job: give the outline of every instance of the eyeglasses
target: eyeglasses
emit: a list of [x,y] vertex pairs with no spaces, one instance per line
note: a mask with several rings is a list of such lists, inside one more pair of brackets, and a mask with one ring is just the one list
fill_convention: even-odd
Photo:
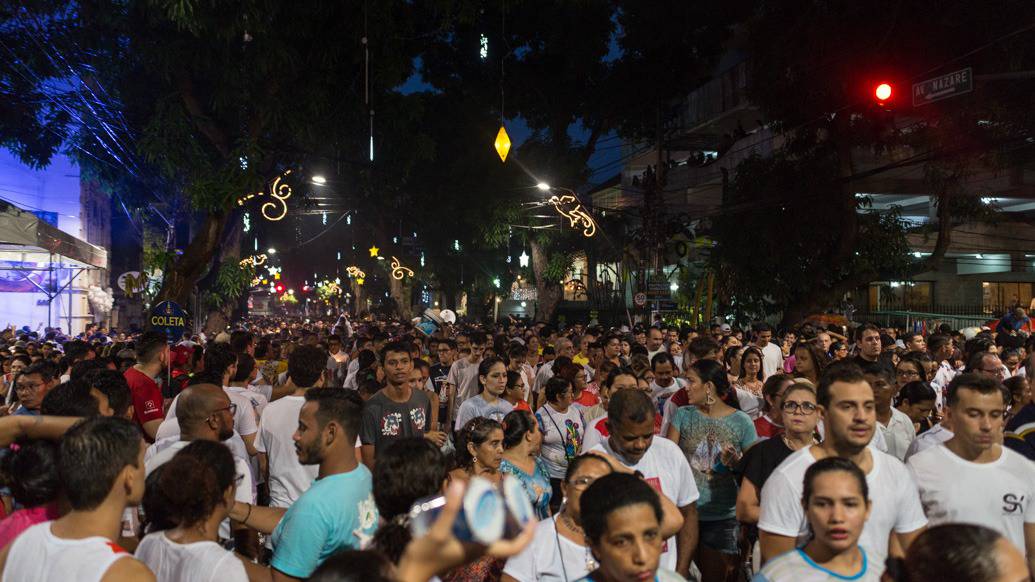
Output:
[[780,405],[783,412],[794,414],[811,415],[816,411],[817,407],[816,403],[808,402],[785,401]]
[[237,411],[237,406],[235,403],[231,403],[226,407],[217,409],[213,411],[210,415],[210,417],[224,411],[230,411],[231,416],[235,416]]
[[919,372],[912,370],[898,370],[896,373],[897,377],[904,378],[914,377],[919,378],[920,376]]
[[28,383],[18,382],[15,386],[16,392],[29,392],[38,390],[43,384],[42,382],[34,382]]

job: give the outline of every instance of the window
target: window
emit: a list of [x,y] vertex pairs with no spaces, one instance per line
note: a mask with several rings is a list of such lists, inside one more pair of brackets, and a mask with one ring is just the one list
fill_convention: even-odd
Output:
[[888,310],[902,310],[925,311],[932,308],[933,283],[920,281],[884,281],[869,283],[869,307],[871,311]]
[[1018,305],[1022,307],[1029,308],[1032,302],[1033,294],[1033,284],[1021,282],[991,282],[987,281],[982,283],[983,311],[990,314],[1000,314],[1007,309]]

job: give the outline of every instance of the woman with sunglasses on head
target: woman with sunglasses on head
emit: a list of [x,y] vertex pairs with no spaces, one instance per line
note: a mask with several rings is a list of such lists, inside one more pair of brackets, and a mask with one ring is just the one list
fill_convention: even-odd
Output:
[[881,579],[883,564],[870,563],[867,554],[858,542],[871,509],[868,486],[865,474],[850,460],[838,457],[827,457],[816,462],[806,470],[801,501],[811,536],[807,544],[771,559],[753,578],[753,582],[812,582],[850,580],[857,582],[876,582]]

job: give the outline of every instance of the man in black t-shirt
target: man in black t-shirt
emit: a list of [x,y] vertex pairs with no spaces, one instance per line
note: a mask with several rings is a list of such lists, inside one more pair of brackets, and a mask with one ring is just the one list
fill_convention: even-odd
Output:
[[457,346],[455,341],[451,339],[433,340],[432,344],[438,358],[438,362],[430,367],[429,387],[439,398],[439,423],[446,423],[448,416],[448,394],[444,395],[443,390],[451,367],[456,358],[457,352]]

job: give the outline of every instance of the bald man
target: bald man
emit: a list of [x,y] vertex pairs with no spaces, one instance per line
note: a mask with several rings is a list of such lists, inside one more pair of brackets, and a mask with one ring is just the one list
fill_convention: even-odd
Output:
[[[199,384],[187,388],[180,393],[176,405],[176,415],[180,425],[180,441],[159,441],[150,446],[145,457],[145,472],[148,476],[159,467],[170,460],[193,440],[205,440],[215,442],[229,442],[234,436],[234,405],[222,387],[211,384]],[[251,470],[247,462],[235,453],[234,457],[237,486],[234,499],[246,503],[255,504],[256,492]],[[245,545],[254,553],[255,541],[244,526],[234,526],[239,533],[238,550],[245,554]],[[228,519],[220,527],[220,538],[230,539],[230,525]]]

